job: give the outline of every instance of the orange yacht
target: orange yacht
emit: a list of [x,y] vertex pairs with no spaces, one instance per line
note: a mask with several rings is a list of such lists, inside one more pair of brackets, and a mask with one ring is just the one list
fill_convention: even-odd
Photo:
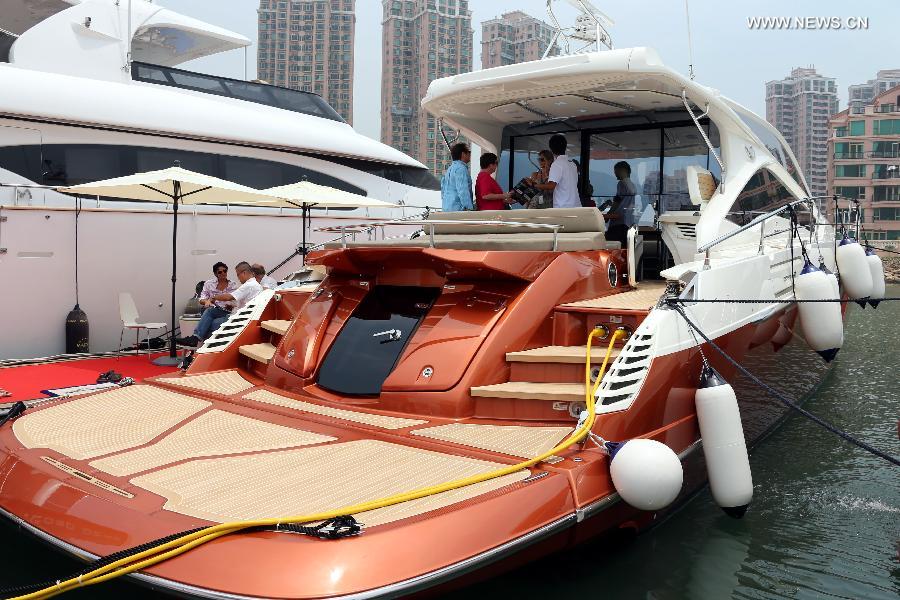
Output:
[[[136,564],[133,577],[164,591],[204,598],[373,598],[418,593],[497,572],[604,535],[645,530],[712,478],[715,498],[733,515],[747,510],[749,466],[729,453],[750,446],[785,415],[784,406],[765,395],[699,336],[701,331],[739,364],[795,399],[810,393],[828,365],[801,332],[798,305],[789,303],[806,258],[835,270],[834,231],[822,224],[786,142],[768,123],[714,91],[668,69],[651,49],[635,48],[547,59],[435,81],[423,103],[427,110],[501,158],[500,183],[507,188],[534,170],[530,160],[551,134],[564,133],[583,167],[582,192],[598,202],[615,195],[612,164],[627,160],[638,191],[635,218],[624,244],[606,240],[603,214],[594,208],[438,213],[402,226],[422,229],[418,236],[352,241],[352,227],[344,227],[340,239],[307,257],[325,273],[316,281],[289,282],[261,294],[206,341],[183,374],[153,376],[139,385],[41,404],[0,427],[0,514],[60,548],[89,561],[185,531],[208,542],[155,564]],[[346,507],[361,507],[349,536],[328,541],[286,526],[299,515],[323,517]],[[703,421],[707,392],[733,388],[739,407],[736,436],[728,419]],[[219,524],[255,524],[224,536]],[[648,454],[624,455],[649,439]],[[730,299],[759,299],[758,303],[703,303]],[[813,220],[788,216],[804,210]]]

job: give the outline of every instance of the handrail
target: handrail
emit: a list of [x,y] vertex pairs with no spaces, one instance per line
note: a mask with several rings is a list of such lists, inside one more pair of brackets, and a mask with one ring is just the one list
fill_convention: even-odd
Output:
[[709,104],[707,103],[705,112],[698,116],[694,114],[693,110],[690,106],[685,89],[682,89],[682,99],[684,106],[702,137],[710,152],[720,167],[721,177],[720,190],[724,184],[726,179],[726,167],[719,155],[715,150],[706,132],[700,124],[700,119],[709,115]]
[[315,229],[315,231],[331,232],[340,231],[341,248],[346,248],[346,232],[359,233],[369,229],[391,225],[418,225],[428,229],[430,247],[435,247],[434,232],[435,225],[474,226],[500,226],[519,227],[529,229],[548,229],[553,231],[553,243],[552,250],[556,252],[558,243],[558,233],[565,226],[557,224],[524,222],[520,221],[476,220],[433,219],[435,220],[390,220],[365,224],[352,224],[329,226]]
[[713,247],[752,228],[761,223],[788,210],[796,205],[808,203],[813,198],[805,198],[788,203],[783,206],[761,215],[735,230],[725,234],[697,248],[697,252],[702,253],[706,252]]

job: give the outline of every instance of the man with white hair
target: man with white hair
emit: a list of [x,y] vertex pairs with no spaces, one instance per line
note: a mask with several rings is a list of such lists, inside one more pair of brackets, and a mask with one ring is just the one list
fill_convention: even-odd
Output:
[[[262,287],[256,279],[251,266],[247,261],[241,261],[235,267],[235,271],[241,284],[238,288],[230,292],[217,294],[207,300],[211,303],[218,301],[235,303],[235,311],[239,310],[245,306],[262,291]],[[198,346],[214,332],[228,317],[216,316],[215,311],[206,310],[197,326],[193,335],[182,338],[176,338],[176,344],[194,347]]]
[[275,289],[278,284],[277,280],[266,274],[266,270],[260,263],[254,263],[252,266],[253,273],[257,281],[261,285],[263,289]]

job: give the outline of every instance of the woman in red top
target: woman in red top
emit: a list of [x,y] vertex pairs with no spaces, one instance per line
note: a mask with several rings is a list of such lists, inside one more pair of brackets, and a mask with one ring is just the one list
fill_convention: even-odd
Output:
[[500,210],[504,208],[504,204],[512,203],[511,194],[503,191],[501,187],[492,176],[496,171],[498,167],[498,159],[496,155],[492,153],[486,153],[481,155],[480,160],[481,171],[477,177],[475,185],[475,193],[476,205],[478,210]]

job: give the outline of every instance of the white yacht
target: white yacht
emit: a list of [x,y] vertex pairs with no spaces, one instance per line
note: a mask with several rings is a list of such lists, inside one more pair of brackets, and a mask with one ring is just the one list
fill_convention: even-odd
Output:
[[[294,183],[303,179],[402,205],[391,214],[313,211],[312,230],[346,216],[397,217],[419,214],[422,207],[439,205],[439,185],[424,165],[397,150],[359,134],[321,97],[312,93],[176,69],[185,61],[249,46],[248,38],[142,0],[16,0],[5,3],[0,22],[0,84],[6,92],[0,98],[0,276],[37,301],[23,301],[23,296],[4,294],[0,304],[0,358],[48,356],[64,350],[63,319],[76,302],[75,257],[76,212],[73,198],[48,189],[172,166],[177,159],[183,167],[258,188]],[[96,199],[82,204],[79,220],[79,302],[90,318],[92,352],[115,349],[119,333],[118,291],[132,292],[143,320],[167,321],[169,277],[166,255],[171,232],[171,211],[164,206]],[[181,227],[177,297],[188,300],[197,281],[210,277],[213,262],[248,259],[272,268],[292,253],[301,236],[301,222],[295,213],[262,209],[203,207],[183,214],[188,224]],[[296,256],[275,275],[283,275],[301,263]],[[327,239],[309,231],[312,242]]]

